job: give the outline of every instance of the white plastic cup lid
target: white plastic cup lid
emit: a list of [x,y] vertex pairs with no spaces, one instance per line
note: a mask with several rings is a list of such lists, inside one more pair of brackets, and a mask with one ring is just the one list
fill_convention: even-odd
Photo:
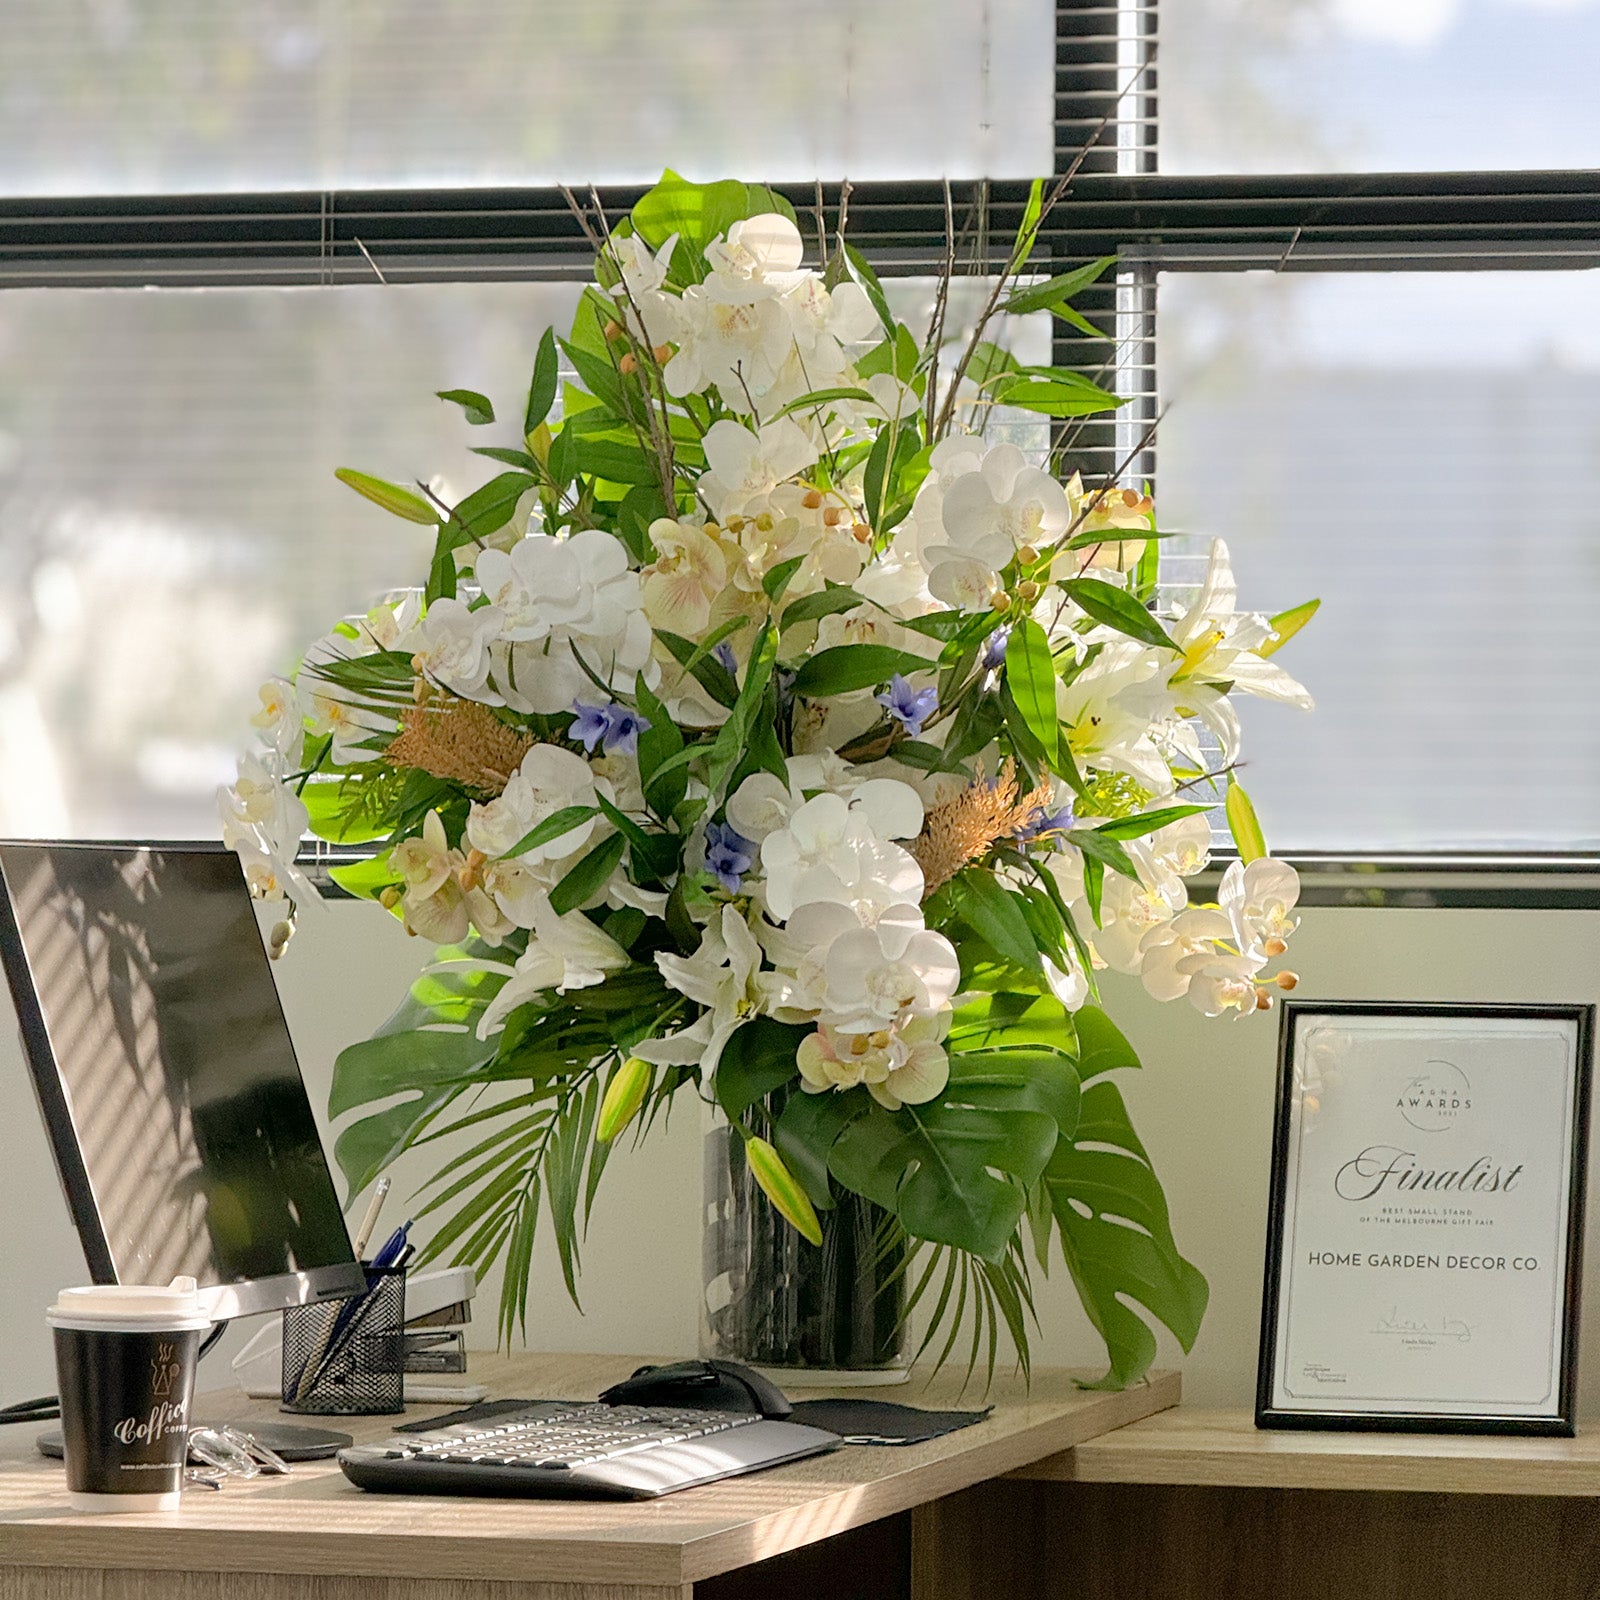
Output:
[[212,1318],[201,1302],[195,1278],[180,1275],[168,1285],[92,1285],[62,1289],[45,1314],[49,1323],[56,1326],[117,1329],[125,1328],[131,1331],[202,1329],[211,1326]]

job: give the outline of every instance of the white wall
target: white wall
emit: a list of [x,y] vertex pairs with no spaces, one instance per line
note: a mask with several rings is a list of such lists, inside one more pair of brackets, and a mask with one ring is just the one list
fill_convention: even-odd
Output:
[[[1205,1021],[1184,1004],[1157,1006],[1130,983],[1108,985],[1107,1004],[1144,1055],[1145,1069],[1122,1080],[1133,1115],[1167,1188],[1180,1243],[1211,1280],[1212,1306],[1194,1353],[1183,1362],[1187,1397],[1203,1405],[1249,1405],[1253,1390],[1264,1240],[1276,1039],[1275,1018]],[[1600,1001],[1600,913],[1311,908],[1292,948],[1306,997]],[[582,1316],[568,1303],[549,1247],[538,1259],[528,1313],[531,1348],[692,1354],[697,1338],[701,1119],[689,1104],[645,1149],[616,1157],[608,1171],[585,1254]],[[54,1383],[42,1311],[60,1285],[81,1279],[84,1263],[62,1201],[18,1050],[8,999],[0,995],[0,1253],[7,1281],[0,1309],[0,1401],[46,1392]],[[372,907],[345,903],[306,917],[277,974],[314,1103],[322,1105],[336,1051],[374,1028],[398,1000],[425,953]],[[1034,1346],[1043,1363],[1093,1363],[1096,1345],[1063,1270],[1036,1285],[1042,1327]],[[1596,1216],[1589,1252],[1581,1400],[1586,1416],[1600,1415],[1600,1218]],[[398,1174],[390,1221],[404,1212],[399,1200],[427,1170],[413,1157]],[[493,1343],[493,1298],[484,1298],[478,1342]],[[225,1376],[220,1352],[206,1377],[219,1383]],[[1162,1361],[1179,1359],[1167,1341]]]

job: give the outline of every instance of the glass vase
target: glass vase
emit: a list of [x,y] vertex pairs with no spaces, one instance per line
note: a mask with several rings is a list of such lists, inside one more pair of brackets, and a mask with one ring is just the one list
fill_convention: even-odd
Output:
[[701,1355],[735,1360],[769,1373],[781,1386],[850,1386],[900,1383],[909,1375],[909,1331],[905,1316],[905,1243],[892,1216],[858,1196],[840,1192],[836,1206],[819,1212],[821,1247],[810,1244],[774,1208],[748,1169],[743,1138],[719,1118],[708,1130],[705,1143]]

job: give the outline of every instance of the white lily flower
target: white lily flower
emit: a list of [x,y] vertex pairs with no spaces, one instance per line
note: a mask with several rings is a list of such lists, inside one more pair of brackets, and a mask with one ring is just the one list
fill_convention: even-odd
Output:
[[1154,796],[1171,792],[1174,785],[1171,770],[1152,736],[1152,711],[1139,694],[1140,688],[1156,679],[1167,656],[1134,640],[1114,639],[1103,645],[1096,657],[1070,680],[1056,680],[1056,710],[1066,733],[1068,747],[1081,768],[1122,771],[1135,779]]
[[1195,599],[1169,630],[1183,655],[1166,680],[1170,691],[1183,708],[1190,710],[1216,732],[1226,760],[1231,760],[1239,745],[1238,718],[1226,696],[1234,690],[1309,710],[1314,704],[1306,688],[1256,650],[1273,637],[1269,621],[1263,614],[1239,612],[1236,608],[1236,586],[1225,541],[1213,540],[1205,577]]
[[761,949],[740,912],[732,905],[724,905],[720,923],[706,928],[699,949],[689,959],[659,951],[654,960],[669,986],[706,1008],[711,1019],[700,1064],[705,1076],[714,1072],[726,1043],[736,1029],[761,1012],[762,990],[758,979],[762,958]]
[[556,914],[547,896],[541,896],[531,918],[532,935],[510,978],[491,1001],[479,1023],[478,1036],[483,1039],[502,1028],[512,1010],[546,992],[558,994],[603,983],[608,976],[631,965],[628,953],[579,911]]

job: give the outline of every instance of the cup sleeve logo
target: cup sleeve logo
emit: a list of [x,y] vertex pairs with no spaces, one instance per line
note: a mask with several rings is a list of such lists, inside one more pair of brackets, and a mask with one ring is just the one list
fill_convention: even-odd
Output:
[[158,1399],[169,1399],[181,1372],[181,1364],[176,1358],[176,1347],[173,1343],[163,1342],[158,1344],[151,1363],[151,1388],[153,1396]]

